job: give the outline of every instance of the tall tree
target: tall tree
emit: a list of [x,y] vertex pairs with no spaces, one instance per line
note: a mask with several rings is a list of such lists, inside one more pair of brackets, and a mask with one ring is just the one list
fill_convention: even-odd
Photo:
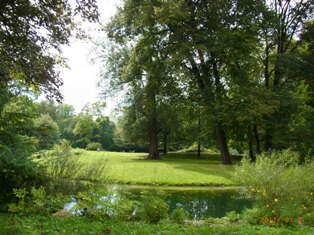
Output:
[[228,139],[225,132],[228,122],[228,110],[226,109],[232,98],[231,91],[232,87],[236,87],[245,84],[245,81],[249,83],[251,70],[253,65],[252,61],[256,61],[255,52],[257,45],[257,35],[256,24],[259,18],[259,10],[262,6],[261,1],[253,1],[249,4],[245,1],[188,1],[170,2],[164,3],[164,6],[159,8],[158,15],[160,23],[164,24],[169,36],[169,43],[171,52],[170,56],[180,69],[185,71],[190,74],[191,82],[198,84],[198,88],[204,105],[206,106],[215,131],[218,144],[220,149],[223,164],[231,164],[231,159],[227,144]]
[[144,112],[147,119],[148,129],[149,144],[148,159],[159,159],[158,142],[158,126],[157,122],[158,118],[157,107],[159,102],[158,97],[161,87],[166,85],[167,78],[167,67],[165,63],[166,56],[163,52],[163,48],[164,36],[161,29],[157,25],[154,18],[155,12],[155,5],[158,1],[143,2],[139,4],[135,1],[131,0],[126,0],[124,5],[117,14],[109,26],[109,37],[123,44],[128,40],[133,40],[134,46],[129,54],[129,59],[123,70],[122,76],[128,83],[136,93],[136,89],[141,90],[140,94],[142,95],[141,99],[145,104]]
[[[288,120],[287,119],[283,120],[282,117],[291,117],[292,113],[292,110],[297,110],[291,106],[294,102],[291,102],[292,97],[290,92],[292,87],[290,86],[296,79],[293,72],[291,72],[289,64],[294,60],[297,50],[302,44],[303,39],[300,35],[307,21],[313,18],[314,0],[307,0],[309,1],[301,0],[293,1],[287,0],[274,0],[270,1],[266,1],[267,6],[267,10],[263,12],[263,20],[261,26],[261,33],[260,37],[263,47],[263,53],[261,56],[264,67],[263,81],[266,88],[272,90],[275,98],[279,103],[277,110],[271,115],[266,116],[266,121],[265,132],[263,137],[264,141],[264,150],[268,151],[276,147],[274,137],[276,134],[274,130],[279,130],[285,127]],[[290,100],[286,98],[290,96]]]
[[36,90],[44,91],[47,96],[59,100],[62,98],[61,94],[58,89],[62,83],[57,70],[57,65],[62,64],[62,60],[54,50],[60,52],[61,45],[69,43],[69,39],[77,25],[74,19],[75,15],[79,15],[84,19],[94,22],[98,21],[98,9],[95,0],[80,0],[72,7],[68,1],[58,0],[51,2],[35,0],[36,1],[22,0],[13,1],[3,0],[0,5],[0,86],[7,86],[11,80],[17,81]]

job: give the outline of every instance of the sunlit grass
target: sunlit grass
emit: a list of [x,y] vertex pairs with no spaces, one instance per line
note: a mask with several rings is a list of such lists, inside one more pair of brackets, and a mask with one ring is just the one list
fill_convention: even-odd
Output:
[[104,152],[98,152],[86,151],[83,155],[77,156],[78,160],[85,162],[87,164],[99,163],[100,160],[107,161],[107,168],[105,172],[105,178],[113,182],[127,184],[138,184],[161,185],[195,185],[200,186],[204,185],[219,186],[219,185],[228,186],[236,185],[238,183],[231,177],[235,166],[222,165],[218,156],[205,154],[200,158],[198,159],[194,153],[171,153],[167,155],[161,155],[161,159],[156,161],[146,159],[146,153],[126,153]]

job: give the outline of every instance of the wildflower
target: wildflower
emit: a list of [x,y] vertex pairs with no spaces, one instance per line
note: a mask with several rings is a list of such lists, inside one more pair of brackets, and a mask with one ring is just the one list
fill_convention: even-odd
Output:
[[278,202],[279,201],[278,198],[274,198],[274,202]]

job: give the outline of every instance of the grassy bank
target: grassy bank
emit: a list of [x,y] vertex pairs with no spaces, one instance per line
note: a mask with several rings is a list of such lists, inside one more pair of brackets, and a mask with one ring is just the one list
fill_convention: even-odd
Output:
[[140,222],[131,222],[108,220],[101,220],[89,219],[85,217],[79,217],[71,216],[67,217],[49,216],[40,216],[36,215],[30,216],[20,216],[16,215],[0,214],[0,234],[13,235],[18,234],[22,235],[57,234],[67,235],[74,234],[103,234],[121,235],[128,234],[140,234],[144,235],[157,234],[175,234],[173,235],[182,234],[194,235],[207,234],[280,234],[284,235],[295,234],[314,234],[314,228],[302,227],[279,227],[260,225],[252,226],[252,225],[237,223],[231,223],[226,220],[205,221],[189,222],[181,224],[173,223],[166,221],[156,224],[152,224]]
[[123,184],[161,185],[180,186],[233,186],[238,184],[232,177],[232,174],[234,170],[234,166],[221,165],[219,156],[215,155],[203,154],[201,158],[197,158],[196,153],[171,153],[167,155],[161,155],[161,159],[157,161],[146,160],[146,154],[142,153],[126,153],[104,152],[98,152],[86,151],[81,155],[76,157],[87,165],[99,162],[100,160],[107,161],[107,168],[104,177],[113,182]]

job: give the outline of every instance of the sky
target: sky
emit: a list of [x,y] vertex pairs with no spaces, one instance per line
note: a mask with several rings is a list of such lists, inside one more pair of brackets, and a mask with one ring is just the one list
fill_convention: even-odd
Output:
[[[98,95],[100,91],[97,87],[97,83],[100,79],[99,72],[99,66],[89,63],[91,50],[93,46],[92,42],[85,42],[77,40],[72,40],[70,46],[65,46],[62,48],[64,57],[67,58],[69,69],[63,68],[61,71],[60,75],[63,80],[64,84],[60,89],[64,97],[64,103],[73,105],[77,114],[79,113],[85,104],[94,102],[98,99]],[[104,23],[109,21],[110,17],[114,15],[117,5],[121,2],[118,0],[98,0],[98,4],[101,15],[102,22]],[[106,100],[107,107],[103,114],[110,115],[114,105],[114,101],[110,100]],[[104,33],[101,34],[93,32],[94,37],[105,37]]]

